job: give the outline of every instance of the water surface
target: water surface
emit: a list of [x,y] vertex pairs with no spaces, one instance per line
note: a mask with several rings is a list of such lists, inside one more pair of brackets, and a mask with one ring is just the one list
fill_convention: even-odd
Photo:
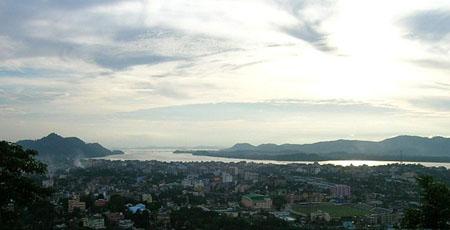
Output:
[[[168,162],[203,162],[208,161],[231,162],[237,162],[246,161],[246,162],[279,164],[302,163],[307,164],[314,163],[311,161],[285,161],[263,160],[255,160],[231,158],[204,156],[193,155],[186,153],[173,153],[174,149],[144,149],[130,149],[124,150],[125,154],[116,155],[112,155],[100,158],[100,159],[119,160],[139,160],[143,161],[150,160],[154,160]],[[362,160],[332,160],[328,161],[320,161],[319,164],[329,164],[345,166],[360,166],[364,165],[373,166],[385,165],[399,163],[403,163],[398,161],[384,161]],[[402,162],[409,164],[420,164],[427,167],[444,167],[450,170],[450,163],[430,162]]]

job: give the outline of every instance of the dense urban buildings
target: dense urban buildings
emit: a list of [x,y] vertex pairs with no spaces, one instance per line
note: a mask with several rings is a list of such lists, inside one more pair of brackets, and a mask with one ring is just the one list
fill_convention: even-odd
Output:
[[54,208],[50,213],[52,226],[56,229],[174,229],[184,228],[215,229],[227,229],[238,224],[250,229],[268,225],[272,229],[334,228],[343,229],[382,229],[400,227],[406,210],[420,205],[419,189],[415,178],[419,175],[431,175],[450,185],[450,171],[443,167],[425,167],[418,165],[398,164],[372,167],[366,166],[344,166],[311,164],[291,164],[283,165],[250,163],[196,162],[124,161],[95,160],[83,160],[81,166],[51,172],[47,178],[42,178],[42,183],[48,185],[49,180],[53,181],[52,203]]

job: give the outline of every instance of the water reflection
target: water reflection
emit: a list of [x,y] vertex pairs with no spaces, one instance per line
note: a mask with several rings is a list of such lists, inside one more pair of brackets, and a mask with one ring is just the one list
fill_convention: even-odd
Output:
[[[209,161],[232,162],[239,162],[244,161],[258,163],[286,164],[293,163],[303,163],[308,164],[314,162],[308,161],[284,161],[262,160],[253,160],[229,158],[202,156],[198,156],[190,154],[173,154],[174,149],[129,149],[125,150],[126,154],[120,155],[113,155],[101,158],[101,159],[120,160],[154,160],[168,162],[200,162]],[[363,166],[361,165],[375,166],[399,163],[399,161],[383,161],[361,160],[334,160],[330,161],[322,161],[318,164],[329,164],[345,166]],[[420,164],[429,167],[444,167],[450,169],[450,163],[428,162],[402,162],[409,164]]]

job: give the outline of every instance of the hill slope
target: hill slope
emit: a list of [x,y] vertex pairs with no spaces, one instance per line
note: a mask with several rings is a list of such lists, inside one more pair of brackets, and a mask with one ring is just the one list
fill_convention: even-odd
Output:
[[387,139],[378,142],[372,141],[346,140],[340,140],[314,143],[312,144],[285,144],[281,145],[269,144],[264,144],[256,146],[248,144],[237,144],[230,148],[222,150],[220,151],[231,152],[247,152],[252,151],[272,155],[272,154],[276,155],[280,153],[293,152],[297,152],[321,154],[329,154],[340,153],[355,154],[378,155],[397,155],[401,154],[405,156],[450,156],[450,138],[438,137],[431,138],[414,136],[399,136]]
[[121,151],[112,151],[103,147],[97,143],[86,143],[80,139],[75,137],[66,137],[66,138],[54,133],[52,133],[47,136],[37,140],[21,140],[16,143],[27,149],[33,149],[39,151],[38,159],[42,160],[48,164],[52,165],[73,164],[77,161],[82,158],[91,157],[101,157],[114,154],[121,154]]
[[239,143],[229,148],[217,151],[187,151],[196,155],[202,155],[248,159],[285,160],[348,160],[353,159],[358,160],[394,160],[417,161],[441,161],[450,162],[450,138],[438,137],[431,138],[414,136],[399,136],[379,141],[340,140],[332,141],[320,142],[309,144],[284,144],[280,145],[272,144],[263,144],[256,146],[246,143]]

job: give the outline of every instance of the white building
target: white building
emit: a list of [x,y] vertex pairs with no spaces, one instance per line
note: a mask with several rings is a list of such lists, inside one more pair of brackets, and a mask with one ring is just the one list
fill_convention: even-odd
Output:
[[149,203],[152,203],[152,195],[150,194],[142,194],[142,201]]
[[224,172],[222,174],[222,183],[229,183],[233,182],[233,176],[231,174]]

